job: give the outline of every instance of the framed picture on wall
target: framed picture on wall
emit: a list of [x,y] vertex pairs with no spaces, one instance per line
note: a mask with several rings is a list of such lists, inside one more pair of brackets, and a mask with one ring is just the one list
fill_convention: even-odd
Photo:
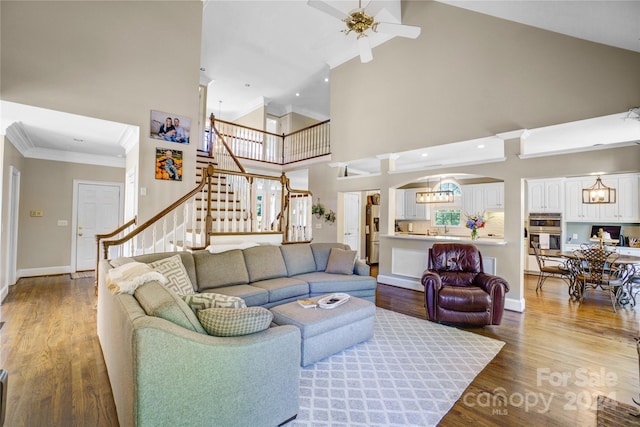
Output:
[[182,174],[183,152],[179,150],[173,150],[160,147],[156,147],[156,160],[155,173],[156,179],[176,181],[182,181]]
[[189,143],[191,119],[187,117],[153,110],[151,110],[150,131],[150,138],[168,141],[185,144]]

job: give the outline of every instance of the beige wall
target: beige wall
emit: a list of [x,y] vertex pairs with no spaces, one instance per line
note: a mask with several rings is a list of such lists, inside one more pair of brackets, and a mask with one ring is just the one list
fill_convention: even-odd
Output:
[[[157,110],[191,118],[191,136],[200,135],[198,98],[202,9],[202,1],[178,0],[172,1],[128,2],[0,1],[0,55],[0,96],[4,100],[134,125],[140,128],[140,142],[128,153],[127,170],[137,169],[137,188],[144,187],[147,195],[138,197],[138,222],[144,221],[195,186],[195,157],[198,144],[195,140],[186,145],[150,139],[150,110]],[[124,181],[125,169],[95,168],[72,163],[46,164],[45,169],[33,166],[41,161],[25,159],[22,170],[22,189],[18,268],[23,269],[68,266],[70,262],[70,231],[55,226],[55,220],[69,217],[71,208],[71,179]],[[183,150],[184,173],[182,182],[155,180],[155,147]],[[43,203],[46,217],[37,221],[23,215]],[[63,177],[65,184],[57,188],[58,176]],[[4,209],[7,193],[3,191],[2,200]],[[56,196],[43,200],[37,199],[51,194]],[[5,233],[0,247],[6,248]]]
[[[67,267],[71,264],[72,230],[73,181],[77,180],[124,183],[124,169],[35,159],[24,159],[24,163],[21,178],[20,204],[19,217],[18,270],[25,270],[55,267]],[[30,210],[43,210],[43,217],[29,217]],[[57,226],[57,220],[67,220],[70,226]]]
[[[362,65],[357,58],[333,70],[331,78],[331,123],[332,161],[341,161],[483,137],[524,128],[532,128],[621,112],[640,104],[640,54],[583,41],[437,3],[411,1],[405,3],[404,23],[422,26],[422,35],[416,40],[396,39],[374,49],[374,61]],[[383,161],[382,173],[378,177],[329,179],[338,176],[338,170],[321,164],[310,168],[309,187],[328,209],[337,209],[339,192],[381,189],[381,230],[389,230],[395,205],[388,191],[425,175],[457,172],[475,174],[505,180],[505,232],[506,246],[491,248],[491,255],[498,258],[497,271],[511,283],[512,306],[523,306],[522,242],[524,213],[524,179],[587,174],[596,171],[611,173],[640,170],[638,146],[524,160],[519,160],[519,139],[506,142],[506,162],[401,174],[386,174],[388,161]],[[392,243],[381,241],[380,273],[390,275]],[[314,229],[314,241],[341,240],[338,229]]]
[[262,106],[232,121],[242,126],[250,127],[255,129],[264,130],[266,121],[266,107]]
[[[196,142],[184,145],[150,139],[150,110],[157,110],[191,118],[191,136],[201,135],[198,125],[198,102],[202,9],[202,1],[183,1],[115,2],[111,1],[79,2],[51,1],[1,1],[1,95],[4,100],[140,126],[139,169],[138,186],[147,188],[147,195],[139,199],[139,217],[143,221],[195,186],[195,164]],[[183,182],[169,182],[155,179],[155,147],[183,150],[185,164]]]

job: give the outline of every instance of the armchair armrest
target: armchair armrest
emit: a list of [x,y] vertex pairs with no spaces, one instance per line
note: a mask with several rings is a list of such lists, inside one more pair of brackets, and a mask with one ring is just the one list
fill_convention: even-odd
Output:
[[494,297],[497,286],[502,286],[503,289],[499,290],[505,295],[510,289],[508,282],[502,278],[498,276],[492,275],[485,273],[478,273],[475,277],[473,282],[473,286],[479,287]]
[[421,282],[425,289],[425,305],[429,319],[434,320],[436,319],[436,304],[435,304],[439,292],[442,287],[442,282],[438,273],[428,270],[424,270],[422,277]]

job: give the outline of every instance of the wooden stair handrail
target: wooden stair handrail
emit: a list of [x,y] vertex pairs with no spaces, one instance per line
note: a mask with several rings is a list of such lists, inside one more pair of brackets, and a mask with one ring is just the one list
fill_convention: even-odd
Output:
[[214,169],[213,165],[209,165],[203,168],[203,178],[199,185],[163,210],[149,219],[131,232],[119,239],[113,240],[106,240],[101,243],[103,243],[104,259],[108,259],[108,250],[109,246],[119,245],[129,240],[141,233],[170,212],[200,192],[202,189],[212,177],[214,173]]

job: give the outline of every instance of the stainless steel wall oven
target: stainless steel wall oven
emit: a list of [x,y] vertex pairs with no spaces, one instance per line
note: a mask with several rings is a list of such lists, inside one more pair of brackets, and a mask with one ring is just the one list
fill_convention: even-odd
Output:
[[529,254],[534,254],[533,247],[533,243],[539,244],[541,249],[561,250],[562,236],[562,213],[529,213]]

